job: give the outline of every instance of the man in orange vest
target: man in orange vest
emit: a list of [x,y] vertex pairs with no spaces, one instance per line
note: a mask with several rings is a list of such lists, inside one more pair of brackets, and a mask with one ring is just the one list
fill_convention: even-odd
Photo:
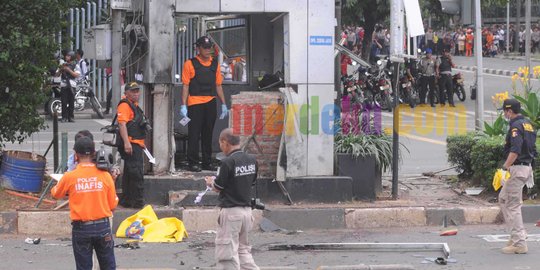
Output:
[[93,160],[95,152],[94,141],[88,137],[80,137],[74,144],[75,158],[78,162],[76,169],[70,172],[65,173],[59,182],[51,191],[53,198],[60,199],[69,195],[70,217],[72,221],[72,244],[77,270],[92,269],[93,265],[92,256],[94,249],[98,258],[100,269],[116,269],[116,265],[114,253],[114,242],[109,219],[118,203],[114,182],[108,171],[99,170]]
[[188,138],[187,157],[189,164],[189,170],[196,172],[201,171],[201,167],[199,167],[199,144],[201,145],[202,151],[202,169],[209,170],[216,170],[212,165],[212,138],[214,126],[217,114],[216,96],[221,100],[221,112],[220,119],[224,119],[228,114],[228,110],[223,92],[222,84],[223,78],[221,74],[218,59],[211,56],[214,45],[208,36],[203,36],[196,40],[196,47],[198,52],[197,56],[186,61],[183,66],[182,75],[183,88],[182,93],[181,118],[188,116],[191,120],[188,124]]

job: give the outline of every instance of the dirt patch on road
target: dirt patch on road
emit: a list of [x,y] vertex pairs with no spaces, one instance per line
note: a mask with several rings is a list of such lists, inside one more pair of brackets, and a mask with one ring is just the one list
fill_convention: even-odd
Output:
[[[35,209],[35,206],[41,194],[35,193],[31,193],[14,191],[2,188],[0,188],[0,212],[6,212],[27,209]],[[45,200],[40,204],[39,209],[53,209],[57,204],[56,200],[53,199],[49,191],[44,198]],[[44,184],[43,191],[45,188]]]

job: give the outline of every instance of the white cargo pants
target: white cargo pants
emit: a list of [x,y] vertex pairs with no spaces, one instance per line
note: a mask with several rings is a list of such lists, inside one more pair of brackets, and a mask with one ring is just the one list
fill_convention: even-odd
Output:
[[248,234],[253,225],[252,207],[233,207],[231,208],[221,208],[218,219],[218,228],[215,243],[215,256],[217,260],[217,268],[224,270],[258,270],[259,268],[255,263],[251,254],[251,246],[249,245]]

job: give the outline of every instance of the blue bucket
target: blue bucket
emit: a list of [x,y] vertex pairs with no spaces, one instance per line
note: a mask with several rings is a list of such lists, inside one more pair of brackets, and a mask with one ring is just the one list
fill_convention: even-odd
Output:
[[4,188],[23,192],[33,192],[37,193],[42,190],[44,170],[45,170],[46,160],[43,156],[21,151],[3,151],[2,164],[0,168],[0,179]]

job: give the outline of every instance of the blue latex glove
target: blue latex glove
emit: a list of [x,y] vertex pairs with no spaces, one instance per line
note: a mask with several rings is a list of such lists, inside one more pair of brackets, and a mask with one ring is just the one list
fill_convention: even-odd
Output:
[[223,119],[227,116],[229,111],[226,105],[227,104],[223,104],[222,103],[221,108],[222,111],[220,116],[219,119]]
[[180,115],[183,117],[186,117],[187,115],[187,106],[185,105],[181,105],[180,111]]

